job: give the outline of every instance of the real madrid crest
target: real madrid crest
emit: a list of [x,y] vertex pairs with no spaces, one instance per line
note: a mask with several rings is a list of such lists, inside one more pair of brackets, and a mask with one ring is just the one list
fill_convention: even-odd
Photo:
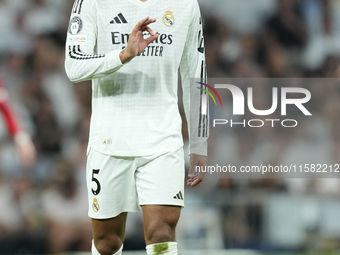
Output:
[[173,14],[173,12],[169,10],[165,11],[166,14],[163,17],[163,22],[165,25],[170,27],[174,25],[175,21]]
[[93,202],[92,207],[94,211],[94,212],[98,212],[100,208],[98,201],[95,197],[93,200]]

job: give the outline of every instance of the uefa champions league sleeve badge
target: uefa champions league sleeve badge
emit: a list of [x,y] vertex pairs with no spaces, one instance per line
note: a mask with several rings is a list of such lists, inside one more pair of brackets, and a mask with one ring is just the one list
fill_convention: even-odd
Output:
[[80,17],[76,16],[71,19],[69,24],[68,31],[70,34],[75,35],[79,33],[82,29],[83,27],[83,23]]

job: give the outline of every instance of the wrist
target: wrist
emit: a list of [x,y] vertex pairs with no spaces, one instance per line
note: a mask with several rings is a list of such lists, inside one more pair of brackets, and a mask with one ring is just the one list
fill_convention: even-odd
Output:
[[124,49],[124,50],[120,52],[119,56],[122,63],[125,64],[125,63],[130,61],[130,60],[134,58],[134,56],[131,56],[131,55],[127,53],[126,49]]

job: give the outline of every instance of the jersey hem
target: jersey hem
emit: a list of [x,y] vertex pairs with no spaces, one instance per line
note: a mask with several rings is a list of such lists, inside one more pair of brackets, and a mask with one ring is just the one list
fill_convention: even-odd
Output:
[[178,203],[172,203],[156,202],[150,202],[146,203],[140,203],[139,206],[150,205],[157,205],[172,206],[177,206],[182,208],[186,207],[184,205],[184,202],[180,203],[176,202]]
[[142,154],[144,153],[140,153],[122,152],[112,151],[110,152],[103,150],[89,143],[88,145],[87,154],[88,155],[91,149],[93,149],[102,154],[110,156],[125,157],[138,157],[153,156],[160,155],[171,152],[176,151],[181,148],[183,148],[184,144],[183,143],[177,146],[169,147],[166,149],[160,149],[156,151],[152,151]]

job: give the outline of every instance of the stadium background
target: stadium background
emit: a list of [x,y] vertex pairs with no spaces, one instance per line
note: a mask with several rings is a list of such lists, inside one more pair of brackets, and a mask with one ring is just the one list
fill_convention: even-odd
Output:
[[[0,117],[0,254],[12,254],[66,253],[90,250],[91,228],[88,217],[84,174],[91,102],[91,89],[89,81],[73,85],[68,80],[64,71],[64,42],[73,0],[0,0],[0,71],[14,107],[26,129],[32,135],[38,154],[35,166],[27,170],[21,163]],[[186,189],[186,206],[178,226],[178,242],[183,254],[233,254],[291,253],[332,254],[340,249],[340,181],[336,179],[285,179],[275,176],[259,179],[208,178],[198,188]],[[334,0],[200,0],[203,15],[208,73],[210,77],[304,77],[337,78],[340,52],[340,1]],[[285,132],[277,138],[283,149],[274,158],[266,158],[266,162],[281,162],[303,150],[305,163],[311,155],[327,154],[329,162],[340,163],[340,138],[339,133],[340,99],[339,86],[333,83],[320,85],[314,88],[316,116],[313,123],[303,123],[296,132]],[[263,134],[255,132],[228,134],[222,132],[210,134],[210,161],[220,159],[251,163],[253,158],[258,158],[264,143]],[[141,214],[129,214],[125,250],[144,250]]]

